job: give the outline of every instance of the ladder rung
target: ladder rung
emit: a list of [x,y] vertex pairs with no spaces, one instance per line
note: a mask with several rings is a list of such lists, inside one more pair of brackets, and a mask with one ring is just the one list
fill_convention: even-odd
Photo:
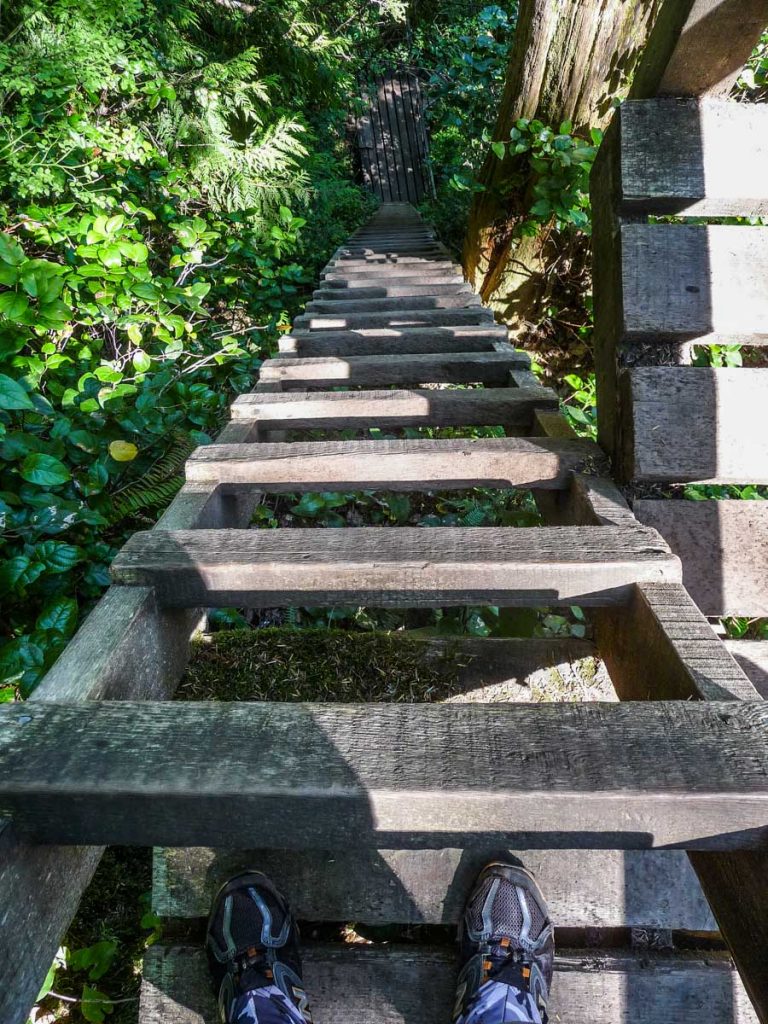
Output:
[[51,844],[269,847],[287,849],[404,845],[437,848],[484,845],[492,835],[500,846],[632,849],[675,847],[690,850],[766,850],[768,840],[768,707],[764,701],[495,704],[332,704],[312,703],[99,701],[65,704],[39,701],[0,706],[0,812],[11,815],[21,834]]
[[[550,1020],[578,1024],[714,1024],[757,1024],[757,1018],[741,982],[728,957],[717,953],[660,954],[589,949],[561,951],[557,954],[548,1011]],[[317,1024],[353,1021],[357,1024],[411,1024],[443,1024],[450,1020],[456,993],[456,952],[448,946],[361,944],[315,946],[310,943],[302,947],[303,979]],[[203,948],[154,945],[146,952],[139,1024],[215,1024],[219,1019]],[[573,877],[574,886],[581,885],[581,876]]]
[[503,325],[490,324],[486,325],[468,325],[461,327],[425,327],[421,328],[357,330],[316,332],[298,332],[282,336],[279,341],[280,352],[287,353],[293,352],[302,357],[308,357],[332,355],[341,356],[385,355],[390,357],[390,364],[394,366],[393,355],[483,351],[493,351],[495,341],[506,341],[507,331]]
[[326,313],[343,316],[349,313],[375,313],[388,312],[399,313],[405,305],[408,311],[445,310],[451,311],[481,306],[480,297],[470,291],[465,291],[458,294],[446,295],[425,294],[407,297],[407,301],[399,297],[360,299],[349,297],[333,298],[326,300],[313,300],[305,306],[307,314],[322,314]]
[[308,314],[297,317],[294,322],[295,329],[324,330],[340,330],[359,327],[414,327],[436,325],[457,326],[467,324],[483,324],[492,323],[494,319],[492,311],[485,307],[477,305],[469,308],[445,309],[409,309],[374,312],[352,312],[335,314]]
[[495,351],[475,353],[462,352],[453,354],[418,354],[406,355],[395,361],[390,355],[376,356],[335,356],[302,358],[280,357],[265,361],[260,368],[260,381],[309,386],[336,385],[363,385],[371,387],[391,385],[412,385],[422,383],[465,383],[480,382],[490,385],[506,385],[509,381],[509,371],[530,366],[529,357],[524,353],[515,351],[510,347],[508,352]]
[[529,425],[537,408],[558,408],[558,397],[547,388],[508,388],[422,389],[415,388],[406,390],[374,390],[351,392],[323,392],[252,393],[240,396],[230,407],[233,420],[256,420],[266,429],[338,429],[351,428],[366,429],[373,426],[406,427]]
[[112,564],[111,574],[116,583],[154,587],[161,605],[172,607],[323,607],[357,605],[376,607],[438,607],[480,604],[531,607],[574,605],[602,606],[627,603],[636,581],[680,581],[680,564],[655,531],[640,527],[632,530],[617,527],[476,528],[363,527],[338,530],[315,529],[150,531],[136,533],[129,539]]
[[225,485],[252,486],[270,492],[280,491],[385,489],[390,490],[456,489],[478,486],[507,488],[512,487],[565,488],[572,473],[601,458],[601,450],[592,442],[583,439],[561,440],[514,438],[462,440],[382,440],[209,445],[198,448],[186,463],[187,480]]
[[452,278],[439,278],[434,281],[412,283],[406,279],[405,283],[393,281],[377,285],[361,283],[341,288],[338,283],[328,287],[322,287],[314,291],[312,300],[341,302],[402,297],[422,297],[455,296],[472,294],[468,283],[460,279]]

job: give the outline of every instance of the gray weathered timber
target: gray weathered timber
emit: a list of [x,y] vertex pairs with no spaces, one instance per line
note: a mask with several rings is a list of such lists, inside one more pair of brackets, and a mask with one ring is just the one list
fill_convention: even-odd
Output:
[[264,361],[260,369],[260,379],[266,381],[278,381],[286,386],[353,385],[380,387],[387,385],[412,385],[422,383],[482,383],[493,386],[504,386],[507,382],[510,367],[530,365],[528,354],[514,351],[511,347],[508,352],[460,352],[452,354],[410,354],[396,361],[390,355],[374,356],[336,356],[297,358],[275,358]]
[[596,619],[598,645],[618,695],[623,700],[756,700],[760,695],[720,640],[683,586],[678,584],[637,584],[629,609],[601,610]]
[[768,699],[768,642],[760,641],[728,640],[723,643],[729,653],[744,671],[759,693],[763,698]]
[[224,491],[231,485],[257,486],[264,491],[278,491],[325,490],[369,489],[376,488],[402,490],[449,489],[477,486],[565,488],[572,473],[598,458],[601,450],[590,440],[539,440],[524,438],[442,439],[341,441],[248,445],[209,445],[198,448],[186,463],[187,480],[223,485]]
[[290,894],[292,908],[300,921],[361,921],[369,925],[404,924],[457,924],[463,914],[466,898],[480,870],[493,859],[521,861],[535,875],[546,896],[552,917],[558,928],[610,928],[631,927],[713,932],[717,928],[685,854],[680,851],[508,850],[492,845],[485,848],[406,851],[402,850],[279,851],[261,850],[217,850],[210,848],[161,848],[154,851],[153,908],[161,917],[180,919],[206,918],[218,887],[238,872],[255,868],[265,872],[283,892]]
[[361,298],[380,298],[396,296],[455,294],[468,291],[470,285],[457,275],[441,275],[424,279],[409,277],[385,279],[378,283],[345,279],[325,282],[313,293],[313,298],[339,300]]
[[[558,951],[549,1007],[550,1021],[577,1024],[698,1024],[704,1021],[722,1024],[757,1024],[758,1019],[729,959],[719,954],[634,955],[592,949],[580,951]],[[450,1019],[455,997],[457,966],[455,950],[445,947],[381,945],[316,946],[310,943],[303,951],[305,985],[316,1024],[443,1024]],[[204,952],[199,947],[171,947],[159,945],[148,950],[144,964],[139,1024],[218,1024]]]
[[758,42],[768,22],[768,0],[665,0],[647,42],[643,57],[635,74],[630,94],[631,98],[645,98],[657,95],[676,96],[726,96]]
[[692,864],[707,895],[722,933],[728,943],[740,974],[742,983],[751,999],[760,1021],[768,1020],[768,959],[764,956],[765,944],[768,939],[768,895],[766,891],[766,874],[768,870],[768,857],[765,853],[711,854],[693,852],[689,855]]
[[[720,225],[643,224],[634,223],[621,226],[621,251],[623,318],[622,341],[678,341],[766,343],[768,339],[768,293],[764,285],[768,272],[768,228]],[[734,292],[734,281],[738,281],[738,296]]]
[[768,501],[712,500],[699,501],[641,500],[634,503],[634,511],[641,522],[658,530],[681,560],[683,568],[683,582],[693,599],[705,615],[714,617],[737,616],[757,617],[768,616]]
[[349,847],[351,835],[360,846],[469,847],[493,840],[515,847],[642,849],[659,848],[723,851],[768,850],[768,703],[760,701],[643,703],[362,705],[277,703],[87,702],[75,706],[41,702],[0,707],[0,812],[12,814],[21,833],[46,843],[264,847],[285,849]]
[[372,426],[462,426],[497,425],[512,426],[529,425],[535,408],[557,408],[558,397],[548,389],[499,389],[424,389],[313,393],[290,392],[276,395],[249,394],[241,396],[231,405],[231,415],[235,421],[255,421],[266,429],[294,428],[317,428],[336,429],[349,427],[368,428]]
[[333,298],[328,300],[313,300],[306,305],[306,314],[313,315],[331,314],[341,316],[351,313],[398,313],[405,308],[411,311],[464,309],[481,306],[480,298],[472,292],[460,292],[462,293],[445,295],[425,294],[408,297],[406,301],[398,297],[392,297],[361,299],[354,297]]
[[408,327],[477,324],[492,323],[494,319],[492,311],[488,308],[476,305],[469,308],[455,309],[410,309],[406,305],[398,311],[336,314],[308,314],[297,317],[294,322],[294,327],[298,330],[306,329],[316,331],[353,329],[359,327]]
[[279,340],[280,353],[303,357],[384,355],[393,356],[412,354],[435,354],[492,351],[494,340],[506,340],[507,331],[501,325],[469,326],[456,328],[416,328],[409,330],[375,331],[369,334],[363,330],[334,332],[305,332],[282,336]]
[[[758,1019],[729,959],[721,954],[634,955],[592,949],[558,951],[549,1007],[550,1021],[568,1024],[678,1024],[757,1024]],[[440,1024],[450,1020],[455,997],[457,966],[455,951],[449,947],[378,945],[307,945],[303,951],[304,980],[316,1024]],[[204,952],[198,947],[172,947],[153,946],[145,956],[139,1024],[218,1024]]]
[[633,478],[639,481],[750,483],[768,483],[768,432],[763,427],[768,397],[768,369],[715,369],[699,367],[644,367],[625,371],[627,405],[623,410],[626,464]]
[[464,280],[460,266],[444,260],[414,265],[404,264],[365,266],[356,268],[345,265],[329,265],[320,277],[321,287],[343,287],[359,285],[364,286],[370,283],[403,282],[401,283],[438,281],[444,279],[448,282],[462,283]]
[[150,531],[133,534],[112,564],[112,579],[128,586],[154,586],[159,602],[170,607],[268,607],[366,604],[372,607],[442,607],[481,603],[528,607],[579,604],[598,606],[627,603],[636,581],[679,581],[680,564],[655,531],[640,527],[631,532],[616,527],[491,528],[445,528],[430,530],[410,526],[391,530],[365,527],[333,531],[315,529]]
[[616,115],[620,129],[620,191],[616,199],[620,213],[676,214],[690,216],[757,216],[768,213],[768,191],[765,178],[765,167],[768,160],[768,109],[765,105],[709,100],[663,98],[622,103]]

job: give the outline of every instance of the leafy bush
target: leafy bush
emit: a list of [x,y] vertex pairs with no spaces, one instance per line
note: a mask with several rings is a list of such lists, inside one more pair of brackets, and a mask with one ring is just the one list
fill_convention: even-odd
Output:
[[308,4],[267,4],[258,20],[197,1],[127,0],[118,6],[102,0],[28,0],[3,7],[0,52],[0,123],[4,156],[0,177],[0,599],[6,611],[0,643],[0,700],[27,694],[60,653],[81,616],[108,583],[107,565],[128,533],[151,522],[180,486],[183,463],[194,447],[212,440],[233,393],[246,390],[281,326],[298,310],[318,266],[367,213],[371,203],[349,179],[342,96],[349,85],[343,45],[308,17]]

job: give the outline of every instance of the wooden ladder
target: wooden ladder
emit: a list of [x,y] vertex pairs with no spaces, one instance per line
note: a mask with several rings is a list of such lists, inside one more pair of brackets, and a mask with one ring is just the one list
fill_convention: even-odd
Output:
[[[768,715],[758,701],[722,703],[721,698],[757,696],[680,585],[680,562],[655,530],[639,524],[607,476],[599,447],[570,434],[552,392],[542,387],[410,205],[388,204],[333,257],[316,295],[275,358],[264,363],[256,390],[233,403],[231,422],[217,441],[189,458],[186,485],[155,529],[133,536],[113,564],[114,585],[32,701],[0,710],[0,803],[26,841],[77,846],[116,843],[155,845],[155,905],[171,920],[200,918],[219,880],[246,862],[270,871],[308,921],[356,920],[374,924],[456,923],[471,876],[490,857],[511,850],[540,873],[559,926],[581,937],[615,928],[713,932],[715,925],[682,850],[719,852],[760,848],[768,825]],[[205,607],[326,606],[441,607],[471,604],[590,607],[600,628],[615,623],[617,653],[645,634],[646,652],[628,658],[655,697],[670,676],[680,685],[674,697],[718,697],[657,703],[388,705],[175,703],[135,699],[169,696],[185,657],[181,651]],[[629,947],[599,954],[583,947],[560,954],[553,991],[554,1019],[606,1023],[619,1019],[692,1021],[704,1012],[738,1023],[757,1020],[728,961],[716,955],[656,955]],[[323,489],[448,490],[475,486],[533,489],[548,525],[540,528],[246,529],[259,494]],[[453,985],[453,951],[443,946],[314,946],[307,951],[307,980],[318,1020],[449,1020]],[[146,960],[140,1024],[214,1024],[214,1009],[200,947],[164,945],[151,949]],[[368,428],[491,426],[503,425],[505,437],[374,440]],[[72,704],[61,693],[66,672],[94,673],[93,658],[101,689]],[[358,440],[301,439],[351,428],[362,431]],[[667,619],[684,609],[685,645]],[[477,643],[479,674],[496,641]]]

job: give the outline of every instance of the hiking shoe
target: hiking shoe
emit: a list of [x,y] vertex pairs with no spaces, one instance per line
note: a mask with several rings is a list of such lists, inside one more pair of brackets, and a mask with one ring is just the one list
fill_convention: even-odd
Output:
[[459,932],[461,948],[461,968],[458,980],[453,1020],[467,1013],[480,991],[487,982],[494,981],[510,985],[530,995],[546,1023],[546,1006],[553,973],[554,951],[553,928],[545,900],[534,878],[526,869],[495,861],[482,870],[468,899]]
[[303,987],[298,928],[286,900],[263,873],[252,871],[235,876],[222,887],[214,900],[207,928],[206,947],[222,1024],[232,1024],[234,1007],[239,997],[246,993],[275,985],[298,1010],[297,1019],[311,1020]]

